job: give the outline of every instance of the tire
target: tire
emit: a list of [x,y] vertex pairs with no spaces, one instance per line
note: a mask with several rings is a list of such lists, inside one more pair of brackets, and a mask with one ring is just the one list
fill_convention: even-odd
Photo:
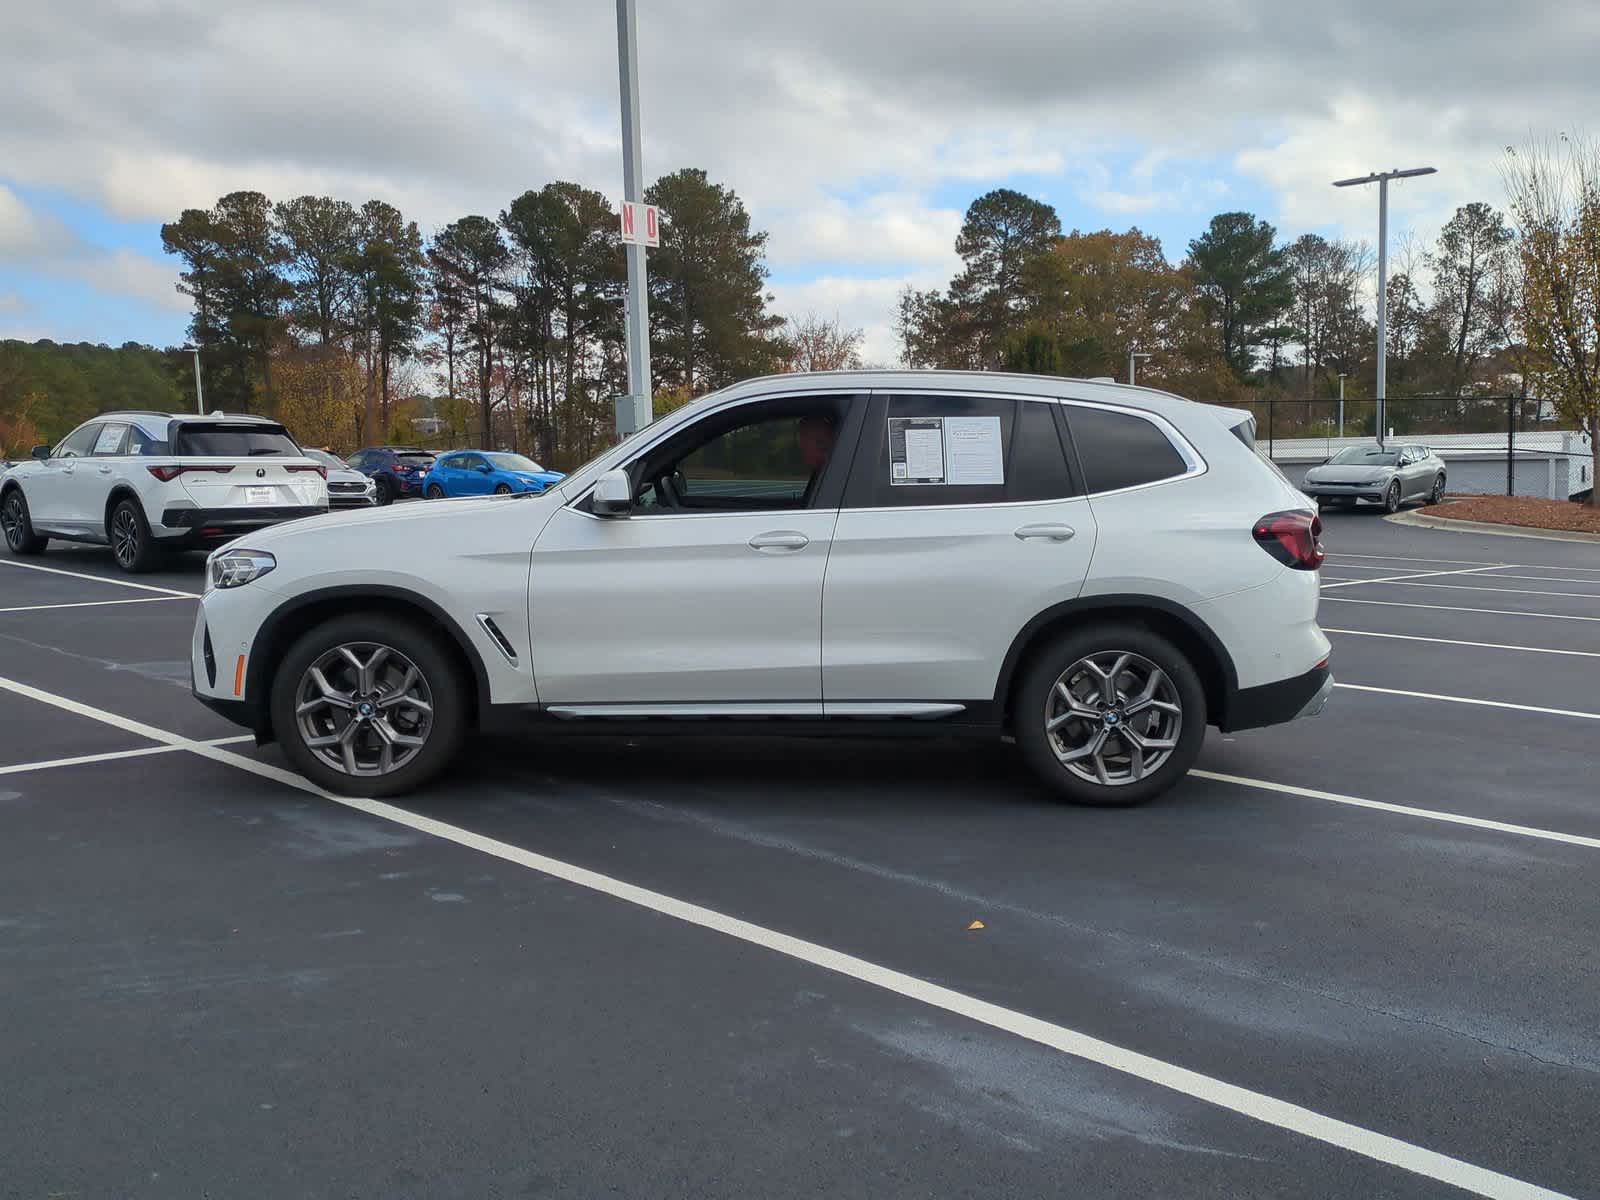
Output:
[[427,487],[425,495],[427,499],[434,500],[444,499],[445,494],[441,486],[437,484],[432,484]]
[[124,499],[114,506],[107,523],[107,534],[116,564],[124,571],[131,574],[147,573],[156,566],[160,556],[141,505],[133,499]]
[[42,553],[47,547],[48,539],[34,532],[26,499],[19,485],[10,489],[0,501],[0,524],[6,544],[12,554],[20,556],[34,556]]
[[[1173,643],[1141,625],[1118,622],[1086,626],[1054,640],[1032,655],[1014,698],[1012,729],[1025,761],[1059,798],[1079,806],[1124,807],[1147,802],[1175,786],[1191,767],[1203,745],[1207,716],[1204,688],[1193,665]],[[1133,747],[1119,732],[1135,729],[1152,744],[1139,754],[1135,771]],[[1115,703],[1109,706],[1096,671],[1111,675]],[[1154,702],[1133,713],[1126,709],[1148,691]],[[1090,714],[1089,719],[1067,715],[1069,707]],[[1073,705],[1062,696],[1058,684],[1073,694]]]
[[380,475],[375,478],[375,505],[380,507],[390,505],[394,499],[391,487],[386,477]]
[[1438,505],[1442,502],[1446,488],[1446,477],[1440,473],[1436,478],[1432,489],[1426,502],[1428,506]]
[[1386,490],[1382,504],[1385,512],[1391,514],[1398,512],[1401,506],[1401,491],[1399,481],[1394,479]]
[[511,487],[507,484],[501,483],[494,488],[494,495],[509,495],[512,491]]
[[[274,733],[294,768],[323,789],[341,794],[367,797],[394,796],[416,789],[445,767],[457,753],[468,731],[469,685],[458,665],[436,636],[403,619],[385,615],[357,613],[328,620],[298,638],[283,658],[272,683],[269,703]],[[391,735],[422,738],[420,745],[391,749],[386,766],[382,747]],[[375,673],[366,679],[342,653],[347,649],[368,668],[379,658]],[[324,705],[299,713],[307,702],[326,697]],[[308,738],[334,737],[329,745],[312,746]],[[329,687],[326,691],[312,675],[314,667]],[[400,692],[413,667],[416,679]],[[363,714],[354,706],[365,703],[372,711]],[[403,694],[412,702],[384,700]]]

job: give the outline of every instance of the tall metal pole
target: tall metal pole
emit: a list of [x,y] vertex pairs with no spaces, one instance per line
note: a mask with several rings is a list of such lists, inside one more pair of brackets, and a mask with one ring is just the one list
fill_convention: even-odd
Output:
[[[626,352],[630,394],[619,404],[617,415],[618,433],[628,434],[649,424],[652,418],[651,379],[645,245],[630,243],[625,246],[628,282]],[[617,0],[618,39],[624,181],[624,202],[643,201],[636,34],[635,0]]]
[[1436,173],[1436,168],[1425,167],[1376,173],[1367,176],[1335,181],[1333,186],[1340,187],[1358,186],[1378,182],[1380,198],[1378,262],[1376,376],[1377,441],[1382,445],[1386,437],[1386,302],[1387,266],[1387,185],[1391,179],[1416,177]]
[[198,346],[186,347],[191,350],[194,358],[194,368],[197,414],[204,415],[204,407],[200,355],[200,350]]
[[1344,416],[1345,384],[1346,374],[1341,372],[1338,376],[1339,384],[1338,436],[1342,439],[1344,435]]
[[1380,448],[1384,445],[1386,437],[1386,346],[1387,222],[1387,191],[1389,179],[1386,175],[1378,181],[1380,198],[1376,330],[1376,383],[1377,439]]
[[1136,360],[1141,359],[1148,359],[1152,355],[1148,353],[1141,353],[1134,350],[1130,349],[1128,356],[1128,381],[1130,386],[1136,385]]

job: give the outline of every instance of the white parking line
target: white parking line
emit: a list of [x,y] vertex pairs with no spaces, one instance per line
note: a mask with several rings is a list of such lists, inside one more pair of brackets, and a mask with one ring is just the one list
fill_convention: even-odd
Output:
[[334,796],[288,771],[1,677],[0,688],[284,783],[342,805],[637,906],[858,981],[1246,1117],[1495,1200],[1571,1200],[1559,1193],[1296,1105],[947,988],[888,967],[414,813],[380,801]]
[[1472,585],[1421,582],[1429,576],[1417,576],[1363,580],[1324,586],[1324,590],[1333,587],[1344,587],[1369,584],[1393,584],[1399,586],[1492,592],[1498,593],[1572,597],[1577,598],[1600,599],[1600,593],[1582,593],[1537,589],[1483,587]]
[[82,572],[77,572],[30,563],[24,563],[10,557],[0,557],[0,565],[86,580],[99,583],[158,593],[176,597],[198,598],[201,594]]
[[1600,616],[1589,616],[1507,610],[1495,610],[1482,608],[1362,599],[1350,597],[1323,595],[1321,599],[1323,603],[1334,602],[1428,610],[1433,611],[1465,612],[1482,614],[1592,622],[1600,621]]
[[1600,652],[1549,648],[1423,636],[1363,630],[1340,629],[1322,626],[1323,633],[1328,634],[1382,638],[1478,648],[1539,653],[1556,655],[1600,658]]
[[1408,555],[1369,555],[1341,553],[1328,556],[1330,562],[1338,562],[1348,559],[1375,561],[1389,560],[1408,563],[1436,563],[1450,565],[1467,565],[1488,568],[1508,568],[1600,572],[1600,567],[1582,567],[1547,564],[1537,564],[1493,562],[1478,560],[1435,559]]
[[[0,775],[10,775],[70,766],[108,762],[131,758],[168,754],[188,750],[186,746],[171,744],[120,751],[100,753],[11,765],[0,766]],[[202,744],[213,746],[225,746],[253,742],[251,734],[208,740]]]
[[167,602],[191,598],[186,595],[141,597],[99,601],[17,606],[0,608],[0,614],[94,607],[98,607]]
[[1474,574],[1483,568],[1472,568],[1460,570],[1416,572],[1372,579],[1360,579],[1321,585],[1324,591],[1334,588],[1373,584],[1398,583],[1403,581],[1469,574]]
[[1585,719],[1600,720],[1600,713],[1535,706],[1492,700],[1340,682],[1335,682],[1335,688],[1479,706],[1492,707],[1548,715],[1553,715]]

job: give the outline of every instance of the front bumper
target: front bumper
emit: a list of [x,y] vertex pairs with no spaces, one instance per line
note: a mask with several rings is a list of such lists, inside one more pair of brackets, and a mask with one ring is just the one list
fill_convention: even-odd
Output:
[[1333,690],[1335,681],[1325,662],[1304,674],[1264,685],[1236,690],[1228,699],[1220,728],[1225,732],[1266,727],[1320,714]]
[[1386,485],[1381,481],[1368,484],[1343,484],[1303,482],[1299,488],[1303,493],[1320,502],[1337,501],[1366,501],[1374,503],[1382,502]]

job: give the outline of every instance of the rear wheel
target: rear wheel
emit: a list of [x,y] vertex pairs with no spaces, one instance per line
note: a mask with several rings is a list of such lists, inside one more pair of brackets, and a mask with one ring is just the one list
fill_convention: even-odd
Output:
[[30,556],[43,553],[49,540],[34,533],[27,503],[21,487],[12,488],[0,502],[0,526],[9,549],[13,554]]
[[1192,664],[1171,642],[1142,626],[1109,622],[1069,633],[1046,646],[1029,666],[1016,695],[1012,721],[1017,743],[1036,774],[1062,798],[1074,804],[1106,807],[1125,806],[1146,802],[1170,789],[1185,775],[1201,749],[1207,717],[1204,690]]
[[467,730],[469,695],[464,677],[437,638],[407,621],[389,616],[356,614],[327,621],[299,638],[284,658],[273,681],[270,704],[274,732],[294,767],[315,783],[333,792],[360,796],[391,796],[415,789],[441,770],[459,749]]
[[428,485],[426,492],[426,498],[436,500],[444,498],[445,494],[441,486],[437,483]]
[[1384,495],[1383,506],[1386,513],[1392,514],[1398,512],[1401,506],[1401,491],[1399,481],[1395,480],[1391,482]]
[[135,574],[148,572],[156,566],[159,555],[141,505],[129,498],[116,504],[109,519],[107,532],[115,560],[124,571]]
[[375,478],[375,505],[380,506],[386,506],[393,502],[393,495],[391,487],[386,477],[380,475]]
[[1430,505],[1439,505],[1443,500],[1446,488],[1446,477],[1441,474],[1436,477],[1427,502]]

